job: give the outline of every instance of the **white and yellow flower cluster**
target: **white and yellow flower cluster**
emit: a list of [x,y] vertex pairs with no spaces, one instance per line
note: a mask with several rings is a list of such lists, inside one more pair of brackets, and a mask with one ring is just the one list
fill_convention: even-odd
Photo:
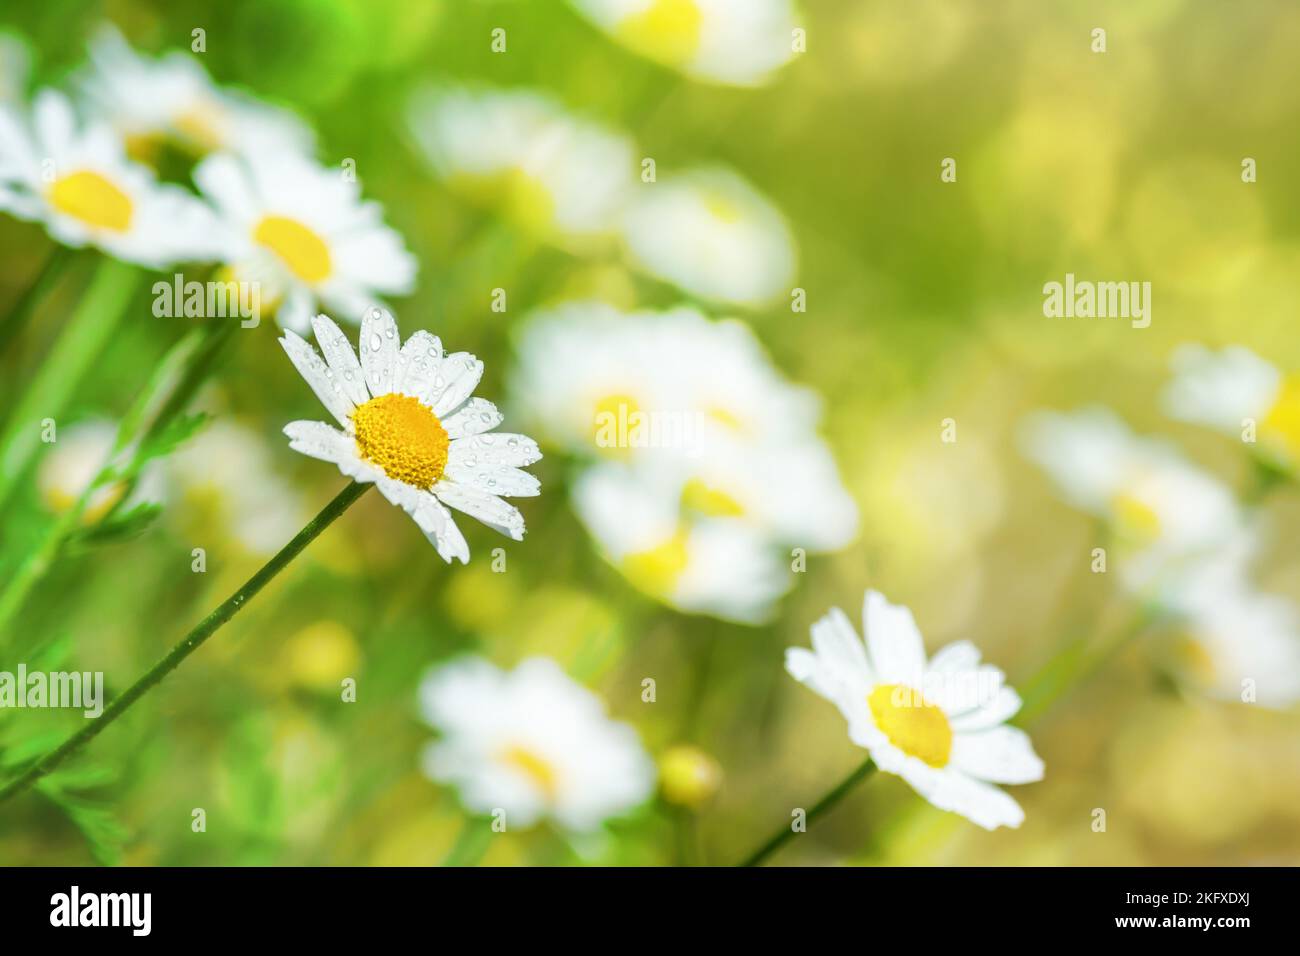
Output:
[[532,415],[546,438],[584,463],[574,486],[574,507],[611,562],[639,589],[681,610],[751,623],[763,620],[790,585],[792,556],[841,548],[856,535],[857,508],[841,484],[830,450],[816,433],[819,410],[816,395],[783,379],[745,323],[712,320],[691,308],[626,314],[601,303],[578,301],[538,314],[526,325],[519,342],[520,366],[513,381],[520,410]]
[[412,101],[407,118],[413,136],[433,168],[454,189],[480,203],[495,206],[516,225],[533,236],[575,252],[589,252],[602,241],[619,240],[629,265],[704,302],[761,309],[789,294],[796,273],[795,241],[779,209],[741,176],[727,168],[655,169],[653,176],[629,139],[590,120],[572,116],[553,98],[529,90],[451,89],[426,91]]

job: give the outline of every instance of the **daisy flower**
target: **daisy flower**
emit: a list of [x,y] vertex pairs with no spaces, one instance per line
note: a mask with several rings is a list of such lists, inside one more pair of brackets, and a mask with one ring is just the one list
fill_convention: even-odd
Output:
[[1242,531],[1244,517],[1231,491],[1186,461],[1166,443],[1134,435],[1120,419],[1106,409],[1094,408],[1070,414],[1039,412],[1027,419],[1021,436],[1024,453],[1048,473],[1069,503],[1108,522],[1124,554],[1123,580],[1130,588],[1168,590],[1184,575]]
[[741,86],[756,86],[766,81],[771,73],[794,56],[793,31],[796,25],[791,0],[571,0],[572,5],[598,28],[634,52],[702,81]]
[[601,701],[593,693],[570,679],[552,659],[529,658],[507,673],[480,658],[466,658],[444,665],[426,676],[419,691],[423,718],[441,733],[441,739],[425,749],[423,771],[434,781],[456,787],[465,806],[474,813],[487,814],[504,811],[507,829],[529,826],[548,817],[565,830],[583,833],[596,830],[606,819],[626,813],[649,798],[655,785],[655,769],[631,726],[608,719]]
[[362,202],[358,183],[345,177],[342,170],[319,166],[312,160],[296,154],[264,153],[242,159],[228,154],[213,155],[202,161],[193,173],[200,190],[218,209],[221,219],[219,236],[224,260],[238,278],[262,284],[262,302],[273,302],[278,324],[303,334],[319,304],[349,315],[362,315],[377,304],[377,294],[406,294],[412,290],[417,265],[398,234],[383,223],[381,209],[375,202]]
[[324,358],[295,333],[287,329],[280,341],[292,362],[343,431],[320,421],[293,421],[283,429],[295,451],[336,464],[343,474],[359,482],[373,482],[388,501],[408,512],[444,560],[468,562],[469,549],[447,506],[465,513],[513,539],[522,540],[526,528],[521,513],[500,496],[534,496],[540,491],[537,479],[520,469],[542,458],[535,441],[522,435],[492,432],[503,418],[491,402],[471,396],[483,373],[483,363],[469,353],[444,354],[439,338],[421,330],[402,343],[395,320],[386,310],[370,308],[361,322],[359,359],[339,327],[323,314],[311,321]]
[[24,98],[31,62],[29,49],[25,41],[18,35],[0,31],[0,104],[21,102]]
[[1174,378],[1165,391],[1163,401],[1166,412],[1176,419],[1206,426],[1241,439],[1251,430],[1255,438],[1271,456],[1293,466],[1300,458],[1300,378],[1285,375],[1275,366],[1243,346],[1230,346],[1217,352],[1198,345],[1190,344],[1178,348],[1173,355]]
[[1025,816],[1017,801],[993,784],[1024,784],[1042,779],[1044,767],[1026,733],[1005,723],[1020,709],[1020,699],[997,668],[980,664],[980,652],[967,640],[949,644],[927,661],[923,640],[909,609],[889,603],[880,593],[868,590],[865,597],[863,615],[865,641],[858,636],[847,616],[835,607],[811,628],[813,650],[792,647],[786,651],[786,669],[791,676],[837,706],[847,722],[850,741],[868,750],[879,770],[899,775],[935,807],[957,813],[987,829],[1019,826]]
[[73,248],[92,245],[117,258],[154,268],[184,260],[214,259],[215,245],[211,238],[213,218],[209,208],[179,187],[158,182],[151,170],[127,160],[121,140],[104,123],[79,123],[66,96],[47,89],[37,95],[29,117],[0,108],[0,208],[24,220],[41,221],[54,239]]
[[1276,595],[1261,593],[1242,586],[1218,591],[1203,601],[1196,612],[1184,620],[1180,635],[1185,639],[1183,668],[1188,678],[1214,696],[1227,701],[1242,701],[1245,680],[1253,683],[1256,703],[1267,707],[1286,708],[1300,700],[1300,612],[1293,602]]
[[795,243],[780,211],[746,181],[728,169],[706,168],[668,176],[657,182],[641,186],[627,212],[623,227],[624,240],[633,263],[649,274],[694,296],[709,301],[752,307],[763,306],[789,293],[795,279]]
[[683,514],[679,488],[652,470],[608,462],[585,470],[574,483],[572,505],[606,559],[636,588],[648,596],[678,610],[746,624],[758,624],[771,617],[776,601],[788,591],[792,582],[791,572],[762,531],[730,518]]
[[177,50],[159,58],[146,57],[133,50],[114,26],[103,24],[94,37],[89,48],[90,66],[81,83],[87,97],[125,140],[130,154],[146,162],[154,159],[159,143],[170,142],[197,156],[221,150],[246,154],[293,152],[307,154],[313,149],[314,137],[310,128],[292,112],[265,104],[241,92],[216,86],[197,58]]
[[[46,509],[59,515],[71,509],[109,461],[117,439],[118,425],[104,418],[91,418],[59,429],[56,440],[41,460],[37,473],[37,488]],[[165,490],[158,469],[148,464],[132,488],[126,481],[107,482],[89,496],[81,521],[85,525],[94,525],[120,504],[125,507],[162,498]],[[123,503],[128,491],[131,499]]]
[[432,167],[454,188],[482,204],[498,206],[508,218],[535,236],[561,245],[582,244],[614,234],[634,181],[635,159],[631,141],[592,122],[573,117],[554,99],[529,90],[477,90],[453,88],[427,91],[413,98],[408,114],[409,129]]

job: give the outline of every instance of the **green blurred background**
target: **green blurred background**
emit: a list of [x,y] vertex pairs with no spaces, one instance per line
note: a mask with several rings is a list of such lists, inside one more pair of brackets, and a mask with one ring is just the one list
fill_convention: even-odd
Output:
[[[685,741],[714,754],[726,774],[719,795],[693,816],[652,803],[598,837],[570,841],[545,826],[491,840],[485,864],[735,862],[860,761],[837,712],[786,676],[781,655],[833,603],[856,615],[866,585],[913,607],[930,649],[969,637],[1020,686],[1071,640],[1121,624],[1133,610],[1107,576],[1086,573],[1093,522],[1067,508],[1015,448],[1016,423],[1033,407],[1107,403],[1140,431],[1167,434],[1224,481],[1244,487],[1250,465],[1229,440],[1166,420],[1157,404],[1172,347],[1184,341],[1245,344],[1287,370],[1300,366],[1300,340],[1292,333],[1299,288],[1300,8],[1295,3],[805,0],[808,51],[755,91],[704,86],[626,53],[559,2],[440,3],[355,0],[48,3],[4,5],[0,24],[32,42],[38,84],[59,84],[84,58],[85,38],[106,18],[144,52],[187,47],[192,28],[207,30],[206,66],[216,79],[297,108],[318,131],[322,162],[355,158],[360,179],[421,263],[417,293],[393,304],[405,332],[424,326],[487,363],[481,395],[504,399],[514,326],[535,306],[608,287],[612,264],[536,245],[445,190],[411,148],[402,120],[408,92],[426,82],[465,78],[550,90],[571,108],[624,130],[661,165],[725,162],[750,179],[785,212],[797,241],[806,315],[777,306],[747,317],[783,371],[825,398],[827,435],[865,520],[856,545],[812,560],[770,626],[750,628],[681,615],[643,599],[601,560],[568,506],[565,464],[555,455],[535,466],[544,494],[523,504],[530,534],[516,545],[473,525],[469,567],[444,566],[402,513],[370,494],[220,635],[79,758],[64,802],[31,794],[0,808],[0,864],[439,864],[464,826],[455,797],[418,773],[418,752],[431,735],[416,714],[415,689],[426,666],[471,648],[504,667],[537,652],[552,656],[638,730],[652,755]],[[1300,862],[1300,727],[1295,714],[1213,702],[1177,687],[1150,646],[1134,645],[1030,728],[1048,770],[1043,783],[1011,789],[1028,814],[1021,830],[990,833],[927,807],[896,777],[872,779],[778,858],[785,863],[1234,864]],[[164,521],[136,540],[67,555],[26,606],[4,656],[61,643],[76,669],[104,670],[118,691],[265,560],[230,535],[231,486],[170,503]],[[285,513],[311,515],[343,484],[334,470],[291,453],[279,432],[285,421],[319,414],[266,324],[237,338],[206,399],[265,447],[265,469],[282,481]],[[153,318],[145,296],[77,398],[71,418],[118,417],[188,320]],[[1065,273],[1154,283],[1153,325],[1043,319],[1041,286]],[[89,251],[0,361],[0,398],[12,403],[76,300],[97,254]],[[1274,540],[1261,562],[1261,587],[1300,599],[1300,493],[1283,487],[1262,506]],[[0,216],[0,313],[21,294],[51,249],[42,228]],[[3,524],[0,573],[50,519],[33,487]],[[81,718],[54,711],[0,712],[0,743],[75,730]],[[642,306],[678,303],[675,289],[622,273]],[[510,283],[510,313],[490,311],[490,289]],[[338,679],[358,677],[358,702],[339,706]],[[506,546],[510,573],[492,574],[486,554]],[[506,27],[510,52],[493,55],[488,32]],[[940,183],[941,158],[958,159],[958,183]],[[208,573],[190,573],[191,548],[207,548]],[[941,420],[958,420],[958,443],[939,443]],[[1108,30],[1108,53],[1090,52],[1092,28]],[[1255,157],[1260,181],[1242,184],[1240,161]],[[191,833],[192,808],[207,809],[207,833]],[[658,702],[641,703],[640,681],[657,680]],[[1093,808],[1107,809],[1107,832],[1092,832]]]

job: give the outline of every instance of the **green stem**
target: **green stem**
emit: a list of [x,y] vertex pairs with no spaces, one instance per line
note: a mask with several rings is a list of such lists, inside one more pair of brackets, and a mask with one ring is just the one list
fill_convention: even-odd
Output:
[[455,843],[440,865],[444,867],[476,867],[488,851],[493,834],[491,818],[473,815],[466,818]]
[[137,268],[113,259],[104,259],[77,307],[7,424],[0,440],[0,511],[4,508],[10,496],[25,473],[41,441],[41,424],[44,419],[57,420],[93,362],[101,358],[106,345],[125,312],[142,274]]
[[[872,758],[868,758],[839,783],[824,795],[807,813],[804,823],[809,824],[817,817],[834,806],[860,782],[870,776],[876,768]],[[781,829],[739,866],[746,867],[753,867],[758,865],[792,839],[796,832],[790,824]]]
[[0,355],[4,352],[25,325],[38,306],[46,297],[61,277],[66,265],[74,256],[73,250],[57,243],[49,252],[40,270],[0,324]]
[[108,705],[102,714],[0,789],[0,802],[20,793],[57,767],[61,762],[104,730],[145,694],[158,684],[213,634],[228,622],[305,548],[369,489],[370,485],[352,482],[345,488],[283,548],[227,599],[194,628],[167,654],[127,690]]

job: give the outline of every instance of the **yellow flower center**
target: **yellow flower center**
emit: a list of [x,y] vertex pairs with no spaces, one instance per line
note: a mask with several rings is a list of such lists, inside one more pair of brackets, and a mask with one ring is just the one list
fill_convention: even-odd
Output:
[[430,489],[442,475],[447,463],[449,446],[448,434],[431,409],[414,397],[393,393],[374,398],[355,409],[352,418],[358,452],[366,460],[381,468],[388,477],[419,488]]
[[332,269],[330,250],[325,241],[311,229],[294,219],[275,215],[263,217],[253,232],[254,240],[277,255],[295,276],[307,283],[316,283],[324,280],[330,276]]
[[724,490],[709,485],[699,478],[692,478],[684,485],[681,498],[681,508],[711,517],[740,517],[746,512],[744,506]]
[[1120,492],[1111,501],[1112,519],[1115,529],[1120,538],[1130,543],[1145,544],[1157,539],[1161,531],[1161,520],[1157,511],[1146,501],[1129,492]]
[[647,8],[624,19],[618,29],[618,37],[630,47],[646,56],[672,64],[680,64],[689,60],[698,50],[702,30],[703,16],[695,0],[652,0]]
[[1290,460],[1300,459],[1300,377],[1290,375],[1283,383],[1278,396],[1272,407],[1260,425],[1260,437],[1266,442],[1273,446]]
[[520,225],[534,232],[545,233],[552,224],[556,206],[549,189],[533,175],[521,169],[514,169],[507,175],[504,189],[506,210],[511,218]]
[[596,446],[603,452],[616,455],[623,453],[632,446],[637,423],[639,419],[640,405],[633,396],[623,393],[610,393],[592,401],[594,438]]
[[947,717],[941,708],[927,702],[920,692],[904,685],[889,684],[876,686],[867,699],[872,715],[877,726],[893,744],[905,753],[919,759],[930,766],[940,768],[948,764],[953,736]]
[[119,187],[97,172],[82,170],[57,179],[47,192],[48,200],[54,208],[95,228],[124,233],[130,226],[133,210],[131,199]]
[[719,221],[726,224],[733,224],[738,222],[743,218],[743,213],[739,205],[727,197],[714,193],[705,198],[705,207],[712,216]]
[[205,102],[193,105],[189,110],[178,115],[172,121],[177,132],[187,144],[202,154],[217,150],[222,144],[221,130],[222,110],[218,104]]
[[671,594],[679,577],[688,565],[687,531],[682,527],[671,537],[655,547],[625,556],[623,560],[623,569],[626,576],[634,585],[647,593],[658,596],[666,596]]
[[558,793],[559,776],[552,764],[532,750],[523,746],[516,745],[505,748],[500,757],[501,761],[528,778],[544,795],[548,801],[553,801]]

